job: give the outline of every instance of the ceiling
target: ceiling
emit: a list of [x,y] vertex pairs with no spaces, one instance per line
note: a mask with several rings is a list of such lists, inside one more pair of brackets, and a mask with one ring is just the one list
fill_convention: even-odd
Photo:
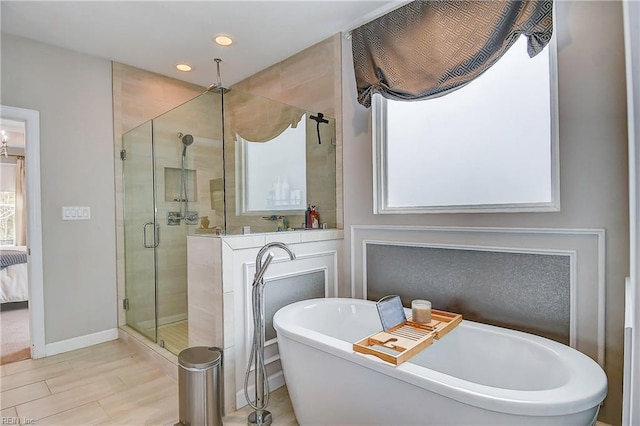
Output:
[[[217,82],[215,58],[222,58],[221,71],[223,84],[231,85],[249,76],[339,32],[352,29],[407,2],[405,1],[313,1],[309,0],[287,1],[40,1],[11,1],[1,0],[1,32],[22,36],[57,46],[111,60],[204,86]],[[235,41],[231,46],[223,47],[215,44],[212,39],[221,34],[228,35]],[[174,66],[179,63],[189,63],[194,69],[188,73],[180,72]]]

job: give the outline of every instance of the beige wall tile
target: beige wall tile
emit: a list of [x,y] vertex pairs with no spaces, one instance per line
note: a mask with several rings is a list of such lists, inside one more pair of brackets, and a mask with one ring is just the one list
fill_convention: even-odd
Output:
[[[341,36],[337,34],[317,44],[234,85],[234,88],[278,101],[310,111],[321,112],[336,119],[336,145],[335,149],[336,161],[335,171],[336,181],[331,183],[330,201],[326,199],[327,194],[314,193],[313,199],[309,198],[309,203],[318,205],[321,215],[321,221],[333,224],[339,228],[343,228],[342,151],[342,66]],[[229,231],[238,233],[243,225],[252,225],[252,232],[266,232],[271,231],[260,218],[252,220],[246,217],[240,218],[229,215],[227,221]],[[234,205],[235,195],[230,189],[234,188],[233,176],[227,178],[227,197],[229,205]],[[292,214],[290,222],[297,227],[304,218]],[[318,166],[311,162],[308,166],[308,170],[325,170],[324,165]],[[227,164],[233,168],[233,159],[227,158]],[[321,179],[314,182],[322,182]]]

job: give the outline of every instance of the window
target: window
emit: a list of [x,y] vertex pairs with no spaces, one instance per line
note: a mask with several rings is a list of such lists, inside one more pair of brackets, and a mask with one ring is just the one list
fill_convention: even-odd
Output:
[[15,245],[15,230],[14,226],[15,216],[15,192],[0,192],[0,245]]
[[376,214],[385,213],[555,211],[559,209],[559,196],[555,107],[555,45],[552,41],[543,52],[530,59],[526,52],[526,37],[521,37],[495,65],[465,87],[441,97],[419,102],[403,102],[388,100],[376,94],[373,99],[374,187],[374,210]]
[[15,164],[2,163],[0,166],[1,177],[0,192],[0,245],[15,245]]

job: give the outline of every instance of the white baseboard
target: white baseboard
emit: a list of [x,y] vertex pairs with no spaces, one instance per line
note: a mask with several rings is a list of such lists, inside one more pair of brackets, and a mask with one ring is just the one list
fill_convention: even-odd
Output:
[[105,342],[118,339],[118,328],[114,328],[91,334],[82,336],[81,336],[57,342],[51,343],[45,345],[45,356],[50,356],[74,350],[83,348]]

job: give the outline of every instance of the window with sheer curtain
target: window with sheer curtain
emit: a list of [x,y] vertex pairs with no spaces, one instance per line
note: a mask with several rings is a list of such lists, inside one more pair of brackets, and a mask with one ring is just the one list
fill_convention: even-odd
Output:
[[0,166],[1,179],[0,188],[0,245],[7,246],[15,245],[15,164],[2,163]]
[[373,98],[374,147],[376,168],[375,193],[375,213],[552,211],[558,210],[557,123],[555,116],[555,72],[553,46],[533,58],[527,57],[524,39],[519,41],[488,71],[461,89],[441,97],[424,101],[408,102],[389,100],[377,94]]

